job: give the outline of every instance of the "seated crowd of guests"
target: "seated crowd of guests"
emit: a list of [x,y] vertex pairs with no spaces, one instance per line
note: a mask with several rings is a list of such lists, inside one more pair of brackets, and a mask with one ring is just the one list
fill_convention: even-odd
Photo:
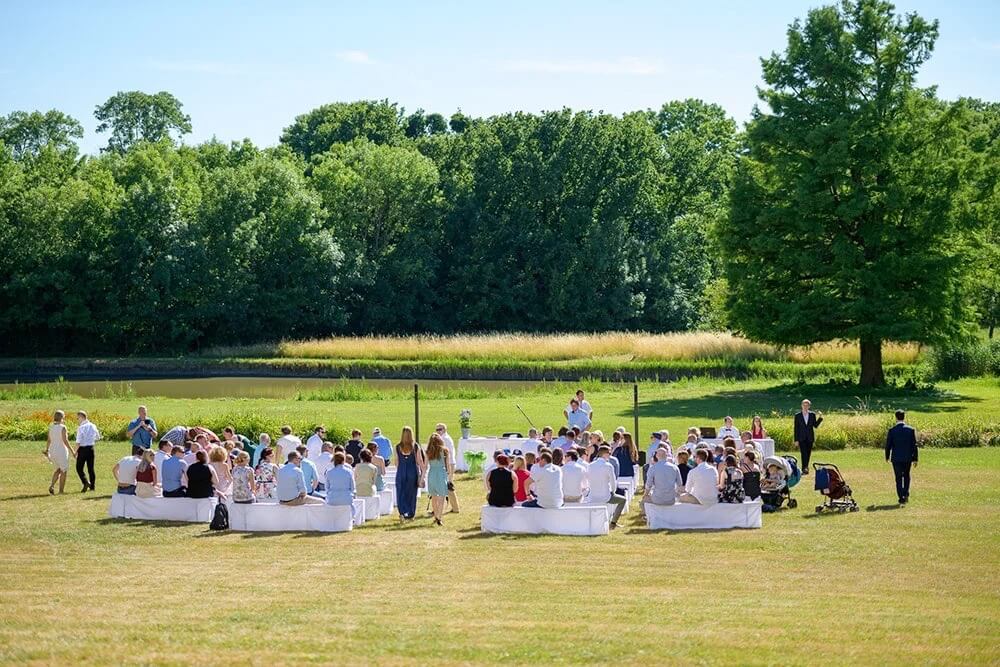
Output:
[[[555,439],[551,427],[544,428],[539,439],[538,432],[532,428],[522,449],[508,453],[498,449],[484,471],[488,505],[500,507],[522,506],[527,507],[558,508],[566,503],[615,504],[611,525],[616,526],[625,505],[624,492],[618,489],[619,479],[634,476],[639,459],[633,436],[622,427],[614,432],[611,443],[606,442],[602,431],[586,432],[569,425],[560,429]],[[697,427],[690,428],[685,441],[675,453],[666,430],[652,432],[647,453],[642,504],[669,505],[679,502],[700,504],[741,503],[748,496],[757,497],[761,487],[770,490],[769,485],[785,479],[775,465],[761,481],[761,454],[750,431],[738,432],[727,417],[726,424],[740,439],[740,446],[727,430],[721,444],[712,446],[704,442]],[[760,438],[766,437],[759,417],[754,417],[754,428]]]

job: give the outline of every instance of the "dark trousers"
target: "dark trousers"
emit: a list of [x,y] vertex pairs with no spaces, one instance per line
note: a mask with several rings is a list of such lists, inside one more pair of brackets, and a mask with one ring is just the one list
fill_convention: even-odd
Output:
[[894,462],[892,464],[894,472],[896,486],[897,496],[900,500],[908,498],[910,482],[911,462]]
[[808,471],[812,451],[814,442],[811,442],[799,441],[799,447],[801,459],[801,471],[804,473]]
[[[94,467],[95,459],[94,446],[85,446],[77,448],[76,471],[83,485],[94,490],[95,480],[95,472]],[[84,474],[84,468],[86,464],[89,482]]]

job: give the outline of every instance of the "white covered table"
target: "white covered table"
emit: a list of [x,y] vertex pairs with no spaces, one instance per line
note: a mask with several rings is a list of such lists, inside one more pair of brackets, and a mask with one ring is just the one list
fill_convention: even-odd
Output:
[[242,504],[233,503],[229,505],[231,530],[257,532],[303,531],[314,532],[340,532],[353,529],[352,508],[348,506],[312,505],[286,506],[275,503],[264,503]]
[[462,438],[458,441],[455,466],[457,470],[467,470],[468,466],[464,456],[466,452],[481,452],[485,453],[484,467],[492,458],[495,451],[506,449],[510,450],[519,449],[525,451],[526,438],[473,437],[472,437],[470,438]]
[[567,505],[557,509],[513,507],[508,508],[483,506],[481,512],[481,530],[485,533],[543,534],[584,536],[608,534],[610,528],[608,507],[604,505],[584,505]]
[[762,504],[759,499],[754,501],[748,500],[740,504],[730,503],[718,503],[711,505],[698,505],[678,502],[673,505],[665,506],[648,504],[644,505],[648,526],[653,529],[668,529],[672,530],[703,529],[760,528],[762,524]]
[[216,503],[216,498],[197,499],[193,498],[142,498],[135,496],[116,493],[112,495],[109,510],[109,516],[119,518],[165,521],[208,523],[212,520]]

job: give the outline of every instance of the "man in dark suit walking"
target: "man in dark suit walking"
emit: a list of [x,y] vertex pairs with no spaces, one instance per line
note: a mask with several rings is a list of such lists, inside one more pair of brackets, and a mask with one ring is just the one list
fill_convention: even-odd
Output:
[[809,475],[809,465],[811,454],[815,440],[815,428],[819,427],[823,420],[822,412],[814,413],[810,411],[811,403],[807,398],[801,402],[802,410],[794,416],[794,437],[795,445],[799,450],[801,458],[801,470],[803,475]]
[[915,430],[905,423],[905,412],[898,409],[895,413],[897,423],[888,431],[885,448],[886,461],[892,463],[895,478],[896,488],[899,504],[908,503],[911,467],[916,467],[918,459],[918,450]]

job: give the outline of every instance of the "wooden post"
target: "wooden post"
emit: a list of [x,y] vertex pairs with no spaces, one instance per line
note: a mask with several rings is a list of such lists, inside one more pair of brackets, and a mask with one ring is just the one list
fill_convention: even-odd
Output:
[[642,437],[639,431],[639,410],[638,387],[637,381],[633,386],[633,405],[634,427],[634,441],[638,442],[642,441]]
[[415,432],[414,436],[417,443],[420,443],[420,433],[419,410],[419,386],[416,382],[414,385],[414,409],[415,413],[414,426]]

